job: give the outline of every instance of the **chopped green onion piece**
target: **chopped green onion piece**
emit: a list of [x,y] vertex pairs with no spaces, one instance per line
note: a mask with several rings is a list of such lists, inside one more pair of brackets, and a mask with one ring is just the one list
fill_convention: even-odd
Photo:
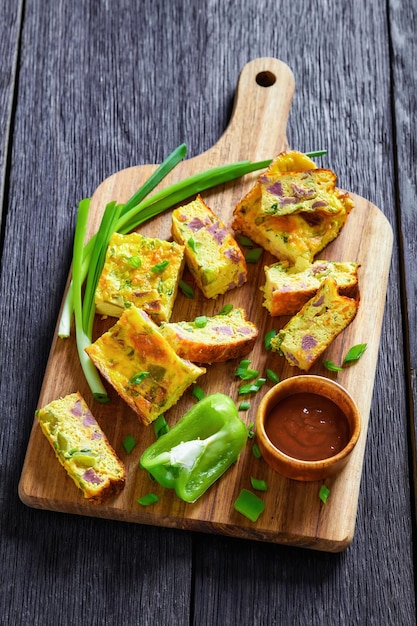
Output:
[[186,283],[182,278],[179,282],[179,286],[181,290],[185,297],[192,299],[194,298],[194,292],[191,286]]
[[225,305],[224,305],[217,315],[228,315],[233,309],[233,305],[231,304],[227,304]]
[[254,435],[255,435],[254,426],[254,422],[251,422],[247,427],[247,435],[249,439],[253,439]]
[[137,501],[140,505],[145,506],[149,506],[154,504],[159,501],[159,497],[154,493],[150,493],[137,499]]
[[199,316],[195,318],[194,323],[197,328],[204,328],[207,324],[207,317],[205,316]]
[[127,259],[132,267],[137,268],[141,267],[142,263],[141,258],[137,256],[132,256]]
[[248,401],[244,401],[239,404],[238,409],[240,411],[245,411],[249,410],[250,406],[250,402]]
[[334,372],[342,371],[343,369],[343,367],[337,366],[333,361],[329,360],[325,361],[323,361],[323,366],[330,371],[336,371]]
[[238,235],[236,238],[238,243],[243,246],[246,247],[251,248],[253,247],[253,243],[251,239],[249,237],[242,235]]
[[252,452],[254,457],[258,459],[262,457],[262,454],[260,450],[258,445],[255,442],[252,447]]
[[193,394],[197,399],[199,401],[204,398],[205,394],[205,393],[201,387],[197,385],[195,385],[192,392]]
[[263,252],[263,248],[253,248],[247,252],[245,256],[245,259],[247,263],[253,263],[253,264],[257,263],[262,255]]
[[169,431],[169,427],[165,419],[164,415],[160,415],[153,423],[154,431],[156,438],[158,439]]
[[243,380],[250,380],[254,378],[260,374],[258,370],[249,369],[250,361],[248,360],[241,360],[239,365],[235,372],[235,376],[239,377]]
[[131,453],[136,444],[136,440],[135,439],[132,435],[128,434],[123,440],[122,444],[127,454]]
[[251,476],[250,479],[252,487],[256,490],[261,491],[267,491],[267,484],[265,480],[261,479],[255,479],[257,478]]
[[234,504],[234,509],[255,523],[265,508],[265,503],[257,496],[247,489],[243,489],[240,493]]
[[166,259],[150,268],[153,273],[161,273],[166,269],[170,262],[170,261]]
[[277,374],[272,370],[271,369],[267,369],[266,372],[267,377],[271,382],[275,383],[275,384],[279,382],[279,378]]
[[361,343],[363,344],[358,344],[350,348],[343,361],[343,364],[345,364],[353,362],[358,360],[362,356],[365,351],[367,347],[367,343]]
[[195,252],[196,252],[196,247],[197,245],[195,241],[192,237],[190,237],[187,242],[191,249]]
[[326,503],[328,498],[330,494],[330,491],[327,486],[323,484],[320,489],[319,494],[319,498],[323,501],[321,502]]
[[238,390],[238,395],[244,395],[258,392],[263,385],[266,381],[266,379],[264,378],[259,378],[258,380],[253,383],[244,385],[241,385]]
[[266,350],[270,351],[272,347],[271,344],[271,339],[276,336],[277,332],[275,329],[271,329],[271,330],[267,332],[264,339],[264,343]]
[[132,376],[129,380],[129,384],[133,385],[137,385],[141,383],[146,378],[151,374],[148,372],[138,372]]

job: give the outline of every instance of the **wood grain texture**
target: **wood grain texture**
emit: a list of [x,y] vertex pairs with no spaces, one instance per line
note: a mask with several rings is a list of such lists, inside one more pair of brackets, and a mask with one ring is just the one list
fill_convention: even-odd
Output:
[[[339,374],[337,381],[350,391],[357,403],[362,417],[362,435],[350,462],[340,475],[326,482],[332,492],[331,505],[323,507],[318,497],[321,483],[297,483],[283,479],[254,458],[248,444],[239,461],[198,503],[186,506],[170,492],[156,489],[161,501],[153,507],[138,507],[136,500],[150,489],[147,473],[138,471],[139,456],[154,440],[153,428],[140,426],[129,408],[112,393],[110,405],[104,406],[94,403],[78,364],[74,338],[63,340],[55,337],[43,384],[38,407],[44,406],[50,401],[76,391],[81,392],[118,453],[127,465],[127,486],[120,496],[99,507],[89,504],[57,468],[57,463],[35,420],[19,488],[20,496],[25,503],[36,507],[151,524],[212,532],[331,551],[344,550],[353,539],[361,472],[385,300],[392,245],[392,228],[378,208],[358,196],[353,196],[355,207],[340,235],[321,255],[328,259],[356,261],[360,264],[360,308],[355,320],[326,352],[326,358],[340,364],[351,345],[367,342],[369,348],[359,364]],[[240,75],[230,124],[216,145],[201,155],[182,162],[172,173],[163,186],[214,166],[249,158],[254,161],[278,154],[286,144],[286,127],[294,86],[292,71],[278,59],[262,58],[247,63]],[[297,373],[281,356],[264,351],[263,338],[268,330],[282,328],[287,318],[272,319],[262,305],[263,296],[260,289],[265,279],[263,266],[274,262],[274,256],[265,254],[261,261],[249,270],[248,284],[217,299],[207,300],[199,292],[188,273],[183,278],[192,285],[197,296],[191,301],[183,296],[176,297],[172,320],[192,320],[199,314],[213,315],[226,304],[244,308],[259,330],[259,339],[249,356],[252,366],[264,375],[269,367],[282,379]],[[97,230],[104,207],[111,201],[125,202],[148,177],[152,167],[136,166],[114,174],[100,185],[92,197],[89,225],[89,236]],[[235,512],[232,505],[242,488],[250,488],[250,476],[265,475],[269,488],[264,497],[266,511],[255,525]],[[204,193],[205,201],[230,229],[234,205],[247,193],[258,173],[236,183]],[[239,402],[237,391],[239,383],[233,375],[239,360],[210,366],[199,382],[206,394],[222,391]],[[171,236],[171,216],[168,212],[140,228],[142,234],[168,240]],[[191,388],[165,416],[172,427],[193,404]],[[140,444],[131,456],[123,455],[122,440],[130,432]],[[251,399],[251,410],[243,417],[248,425],[255,420],[257,407],[268,386]],[[103,323],[97,318],[94,335],[99,336],[116,321],[110,318]],[[326,375],[321,361],[309,373]],[[374,263],[380,270],[378,285],[374,280]],[[250,124],[253,132],[246,134],[246,124]],[[44,462],[38,462],[41,450]]]
[[[311,5],[300,0],[282,0],[278,6],[267,1],[232,3],[210,0],[203,6],[197,1],[96,0],[69,4],[58,0],[27,0],[24,4],[18,68],[13,123],[9,130],[10,164],[5,180],[7,215],[4,224],[0,294],[1,396],[0,483],[0,556],[9,573],[0,575],[0,609],[4,622],[24,625],[123,624],[279,624],[416,624],[409,478],[407,381],[400,290],[402,272],[397,220],[406,209],[399,166],[415,161],[410,120],[415,52],[412,0],[371,3],[322,0]],[[330,151],[323,162],[338,173],[340,186],[353,191],[380,208],[394,228],[394,245],[368,431],[354,540],[348,550],[335,555],[225,537],[35,510],[18,503],[17,487],[69,267],[76,203],[114,172],[139,163],[158,163],[177,145],[186,140],[191,158],[213,146],[228,124],[239,71],[250,59],[265,56],[280,58],[293,70],[296,87],[287,129],[290,146],[305,151],[324,147]],[[400,125],[394,130],[393,117],[399,102],[405,103]],[[9,23],[0,21],[1,42],[11,41]],[[413,221],[404,233],[412,241]],[[5,82],[0,80],[1,99]]]

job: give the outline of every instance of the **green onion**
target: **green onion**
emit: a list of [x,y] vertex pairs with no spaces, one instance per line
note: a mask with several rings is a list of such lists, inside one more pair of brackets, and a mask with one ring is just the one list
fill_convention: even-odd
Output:
[[258,380],[253,383],[244,385],[241,385],[238,390],[238,395],[244,395],[258,392],[263,385],[266,381],[266,379],[264,378],[259,378]]
[[243,489],[240,493],[234,504],[234,509],[255,523],[265,508],[265,503],[257,496],[247,489]]
[[253,488],[254,489],[258,491],[267,491],[267,484],[265,480],[261,479],[257,479],[251,476],[250,478],[251,484]]
[[153,273],[157,273],[159,274],[163,272],[166,269],[170,262],[170,261],[166,259],[150,268]]
[[255,458],[260,459],[262,456],[262,454],[259,448],[258,444],[254,443],[252,447],[252,451],[253,455]]
[[312,158],[325,155],[327,154],[327,150],[318,150],[320,151],[316,151],[305,153],[309,158]]
[[363,344],[358,344],[350,348],[343,361],[343,364],[345,364],[353,362],[359,360],[365,351],[367,347],[367,343],[361,343]]
[[149,372],[145,371],[143,372],[138,372],[133,375],[129,380],[129,384],[133,385],[137,385],[143,382],[143,380],[147,378],[150,374]]
[[136,440],[135,439],[132,435],[128,434],[123,440],[122,444],[127,454],[131,453],[136,444]]
[[242,235],[237,235],[236,239],[239,244],[245,247],[251,248],[253,247],[253,243],[251,239],[249,237]]
[[248,401],[244,401],[239,404],[238,409],[240,411],[245,411],[249,410],[250,406],[250,402]]
[[128,258],[128,261],[132,267],[137,268],[141,267],[142,263],[141,258],[137,256],[132,256]]
[[342,371],[343,369],[343,367],[335,365],[335,363],[331,360],[326,360],[328,361],[323,361],[323,366],[330,371],[336,371],[334,372]]
[[272,370],[271,369],[267,369],[266,372],[267,377],[271,382],[275,383],[275,384],[279,382],[279,378],[277,374]]
[[247,435],[249,439],[253,439],[254,435],[255,435],[254,426],[255,425],[254,422],[251,422],[247,427]]
[[80,363],[88,384],[92,392],[94,398],[100,402],[108,402],[109,399],[98,372],[93,363],[85,351],[85,348],[91,344],[91,339],[84,330],[83,322],[82,301],[82,267],[83,245],[86,231],[90,200],[86,199],[79,203],[74,239],[73,252],[73,266],[72,270],[73,276],[73,301],[75,322],[76,342]]
[[179,286],[182,292],[185,296],[186,297],[192,299],[194,298],[194,292],[191,286],[183,280],[181,279],[179,282]]
[[233,309],[233,304],[227,304],[222,307],[222,308],[218,313],[217,315],[228,315]]
[[264,339],[264,343],[266,350],[270,351],[272,347],[271,343],[271,339],[275,337],[277,333],[277,332],[275,329],[271,329],[271,330],[267,332]]
[[187,242],[187,243],[191,249],[195,252],[196,252],[196,247],[197,245],[194,239],[195,238],[190,237]]
[[319,498],[323,501],[321,502],[326,503],[328,498],[330,494],[330,491],[327,486],[323,484],[320,489],[319,494]]
[[145,506],[149,506],[154,504],[159,501],[159,497],[155,494],[153,493],[149,493],[137,499],[137,501],[140,505]]
[[193,389],[192,393],[197,400],[199,401],[203,399],[205,395],[205,393],[201,387],[197,385],[195,385]]
[[160,415],[153,423],[154,431],[156,438],[158,439],[169,431],[169,427],[165,419],[164,415]]
[[194,323],[197,328],[204,328],[207,324],[207,317],[203,315],[204,316],[199,316],[194,319]]
[[253,248],[247,252],[245,256],[245,259],[247,263],[251,263],[253,264],[257,263],[262,255],[263,251],[263,248]]
[[235,375],[243,380],[250,380],[257,377],[259,374],[258,370],[249,369],[250,360],[241,360],[239,365],[235,372]]

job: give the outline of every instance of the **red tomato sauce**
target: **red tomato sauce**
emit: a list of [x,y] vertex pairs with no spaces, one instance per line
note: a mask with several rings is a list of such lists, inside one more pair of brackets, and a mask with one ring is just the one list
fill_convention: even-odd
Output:
[[293,458],[309,461],[321,460],[335,455],[345,447],[350,438],[350,430],[348,420],[340,408],[332,401],[316,394],[303,392],[289,396],[280,401],[271,410],[265,422],[265,430],[268,437],[275,447]]

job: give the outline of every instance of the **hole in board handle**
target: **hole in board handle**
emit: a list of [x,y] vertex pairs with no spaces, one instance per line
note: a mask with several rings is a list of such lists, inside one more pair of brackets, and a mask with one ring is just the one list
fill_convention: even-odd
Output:
[[269,87],[273,85],[276,81],[276,76],[270,71],[262,71],[257,74],[256,78],[256,82],[259,86],[264,87]]

